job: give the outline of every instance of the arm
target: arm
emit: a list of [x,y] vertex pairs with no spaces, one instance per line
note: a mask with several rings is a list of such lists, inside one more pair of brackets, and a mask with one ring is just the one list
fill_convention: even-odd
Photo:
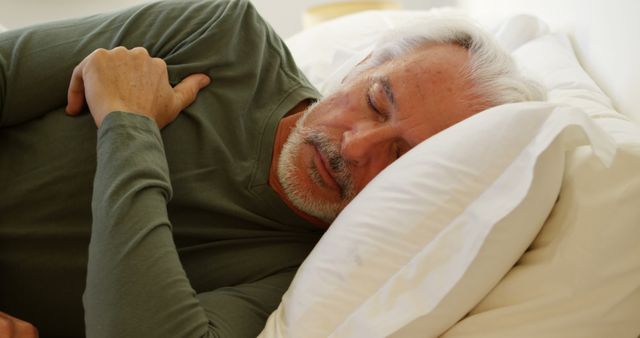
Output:
[[[175,84],[188,75],[197,72],[216,74],[216,84],[226,88],[222,96],[213,88],[208,89],[203,101],[215,107],[226,106],[226,93],[241,92],[253,106],[271,102],[267,96],[260,96],[261,100],[251,100],[250,90],[268,82],[283,70],[296,76],[291,61],[274,33],[260,19],[247,1],[172,1],[148,5],[123,12],[53,24],[9,35],[10,41],[19,41],[20,46],[3,55],[16,56],[10,63],[18,63],[20,68],[8,68],[15,80],[5,81],[8,101],[3,102],[2,125],[17,124],[37,115],[37,109],[52,110],[51,104],[61,109],[52,114],[60,115],[66,103],[66,85],[76,64],[98,47],[109,48],[120,45],[130,47],[145,46],[150,54],[167,61],[170,83]],[[240,337],[242,332],[259,332],[268,313],[274,309],[292,277],[292,271],[279,270],[257,280],[249,280],[230,289],[214,289],[198,284],[197,306],[192,301],[193,295],[184,298],[166,289],[146,290],[147,276],[155,275],[145,269],[158,269],[163,281],[184,276],[180,268],[175,268],[176,260],[161,260],[166,266],[150,265],[140,269],[127,269],[129,263],[147,259],[139,256],[156,252],[136,251],[131,260],[120,265],[117,255],[109,255],[136,246],[140,238],[137,234],[149,224],[138,224],[128,216],[135,214],[134,207],[118,204],[114,196],[132,191],[148,178],[135,176],[131,182],[117,181],[122,183],[119,191],[110,190],[110,179],[124,173],[114,172],[114,176],[98,175],[95,186],[110,194],[94,195],[94,205],[100,204],[110,212],[121,215],[131,229],[116,226],[117,219],[96,220],[91,251],[91,268],[85,298],[90,336],[107,326],[126,336],[135,328],[149,330],[144,336],[181,336],[181,334],[161,334],[162,330],[170,326],[177,332],[187,327],[197,328],[188,332],[224,334],[230,332]],[[123,145],[119,145],[123,151],[115,153],[116,145],[100,138],[99,157],[104,158],[103,154],[137,157]],[[204,313],[208,321],[204,327],[197,316],[170,316],[185,309],[175,310],[185,299],[189,305],[188,313]],[[114,301],[130,305],[116,308],[108,306],[109,302],[100,302],[103,294],[113,295]],[[154,311],[142,314],[137,311],[139,302],[155,302]],[[30,74],[34,76],[44,71],[47,75],[28,80],[17,78],[17,74]],[[119,318],[130,318],[120,321],[108,321],[115,316],[112,311],[128,311]],[[165,205],[159,202],[148,210],[166,213]],[[161,242],[171,252],[176,251],[167,235]],[[234,112],[244,112],[245,105],[240,102],[228,109]],[[137,133],[136,137],[150,143],[151,133]],[[38,100],[19,94],[27,87]],[[129,288],[136,288],[133,297],[122,297]],[[118,116],[130,116],[122,113],[107,118],[118,122]],[[147,191],[157,188],[146,188],[138,195],[142,200]],[[182,279],[176,287],[180,288],[188,282]],[[224,280],[223,270],[214,275]],[[38,56],[39,62],[26,62]],[[250,69],[237,64],[255,65]],[[136,141],[131,141],[131,149],[135,148]],[[63,72],[65,80],[57,78]],[[252,326],[254,331],[242,331]],[[127,275],[132,270],[135,274]]]
[[[207,71],[201,67],[208,55],[202,51],[206,44],[198,45],[201,38],[210,34],[205,28],[212,27],[229,12],[240,13],[241,4],[224,1],[167,1],[137,6],[126,10],[82,18],[49,23],[6,32],[0,34],[0,128],[25,122],[57,109],[63,109],[67,102],[67,89],[74,68],[88,55],[99,48],[112,49],[118,46],[129,48],[144,47],[153,55],[166,61],[169,65],[169,77],[173,85],[194,71]],[[207,41],[208,47],[215,49],[211,42]],[[199,59],[193,57],[197,53],[203,56]]]
[[69,89],[69,113],[79,113],[85,96],[93,118],[98,126],[97,165],[92,203],[93,219],[86,288],[84,298],[86,330],[89,337],[133,337],[148,336],[187,337],[249,337],[257,335],[270,311],[277,306],[295,271],[282,271],[253,282],[196,294],[183,269],[174,244],[166,208],[171,192],[168,169],[159,129],[177,116],[178,112],[194,100],[199,89],[208,84],[208,78],[201,74],[191,75],[173,88],[169,85],[164,64],[151,57],[142,49],[129,50],[118,48],[110,51],[103,50],[93,53],[76,68]]
[[182,268],[172,240],[171,225],[167,217],[166,206],[171,194],[168,171],[158,127],[152,120],[142,115],[117,112],[108,115],[98,132],[98,160],[92,204],[93,220],[87,275],[87,283],[83,300],[85,311],[85,323],[88,337],[130,337],[163,336],[170,331],[174,337],[200,337],[207,325],[207,317],[201,308]]
[[[129,50],[119,47],[112,50],[97,50],[82,61],[74,70],[68,93],[69,101],[67,112],[73,115],[81,112],[85,99],[98,128],[97,165],[92,205],[93,219],[86,288],[84,298],[87,336],[147,336],[151,330],[160,329],[160,332],[176,332],[176,328],[165,328],[169,322],[180,328],[201,328],[206,326],[207,318],[198,303],[181,266],[173,241],[166,206],[171,194],[169,174],[159,130],[174,119],[179,112],[195,100],[197,92],[209,82],[205,75],[192,75],[181,82],[174,88],[169,84],[166,67],[162,60],[150,57],[144,48]],[[172,305],[189,310],[181,313],[191,325],[161,317],[162,310]],[[180,331],[177,336],[192,336],[192,332]],[[176,316],[169,310],[168,317]]]

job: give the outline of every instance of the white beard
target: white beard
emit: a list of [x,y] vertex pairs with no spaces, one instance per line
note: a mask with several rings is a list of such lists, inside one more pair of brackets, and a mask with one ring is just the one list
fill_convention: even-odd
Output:
[[[320,219],[325,222],[330,223],[334,220],[342,209],[352,200],[355,195],[350,173],[346,165],[340,156],[336,146],[330,143],[324,134],[302,126],[313,107],[312,105],[296,123],[282,149],[278,162],[277,172],[279,181],[285,193],[294,206],[306,213]],[[307,174],[311,179],[315,183],[322,186],[324,182],[315,166],[299,168],[295,165],[294,160],[302,147],[310,143],[318,145],[320,150],[328,158],[333,171],[336,175],[336,180],[342,189],[340,202],[324,201],[312,195],[308,188],[299,183],[304,180],[299,176]]]

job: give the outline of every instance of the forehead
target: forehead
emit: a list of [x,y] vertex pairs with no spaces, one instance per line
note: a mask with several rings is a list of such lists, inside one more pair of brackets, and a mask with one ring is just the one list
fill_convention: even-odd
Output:
[[469,58],[468,50],[460,46],[451,44],[430,44],[422,47],[408,54],[389,61],[371,69],[364,83],[380,77],[388,79],[396,101],[395,123],[402,133],[402,136],[410,146],[414,146],[429,137],[471,115],[473,107],[469,103],[471,82],[465,75]]
[[370,76],[384,76],[391,79],[392,83],[397,91],[406,89],[410,90],[414,89],[420,91],[423,95],[432,92],[437,94],[465,87],[467,83],[465,73],[469,58],[467,49],[453,44],[429,44],[402,56],[393,59],[373,68]]

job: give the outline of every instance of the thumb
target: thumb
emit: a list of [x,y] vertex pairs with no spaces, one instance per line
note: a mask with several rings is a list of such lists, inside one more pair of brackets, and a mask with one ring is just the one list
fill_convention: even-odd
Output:
[[207,75],[203,74],[192,74],[185,78],[179,83],[174,87],[174,91],[176,100],[176,104],[179,111],[183,110],[192,103],[196,99],[198,92],[209,84],[211,80]]

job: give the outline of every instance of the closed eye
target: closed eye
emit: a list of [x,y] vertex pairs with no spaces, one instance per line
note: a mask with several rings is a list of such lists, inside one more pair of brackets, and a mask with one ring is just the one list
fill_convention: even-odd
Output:
[[397,110],[394,93],[389,80],[387,77],[381,76],[383,77],[374,77],[367,91],[366,96],[367,103],[371,110],[375,112],[379,116],[380,122],[384,122],[390,118],[391,112]]
[[372,97],[373,97],[372,93],[371,92],[372,88],[371,86],[368,92],[367,91],[366,100],[369,107],[369,108],[379,116],[380,122],[384,122],[388,119],[388,115],[384,113],[380,110],[375,102]]
[[383,122],[387,121],[390,117],[390,113],[388,109],[391,103],[391,107],[396,108],[393,104],[393,97],[387,87],[388,83],[382,78],[375,78],[372,82],[367,91],[366,97],[367,103],[371,110],[375,112],[378,116],[379,122]]

